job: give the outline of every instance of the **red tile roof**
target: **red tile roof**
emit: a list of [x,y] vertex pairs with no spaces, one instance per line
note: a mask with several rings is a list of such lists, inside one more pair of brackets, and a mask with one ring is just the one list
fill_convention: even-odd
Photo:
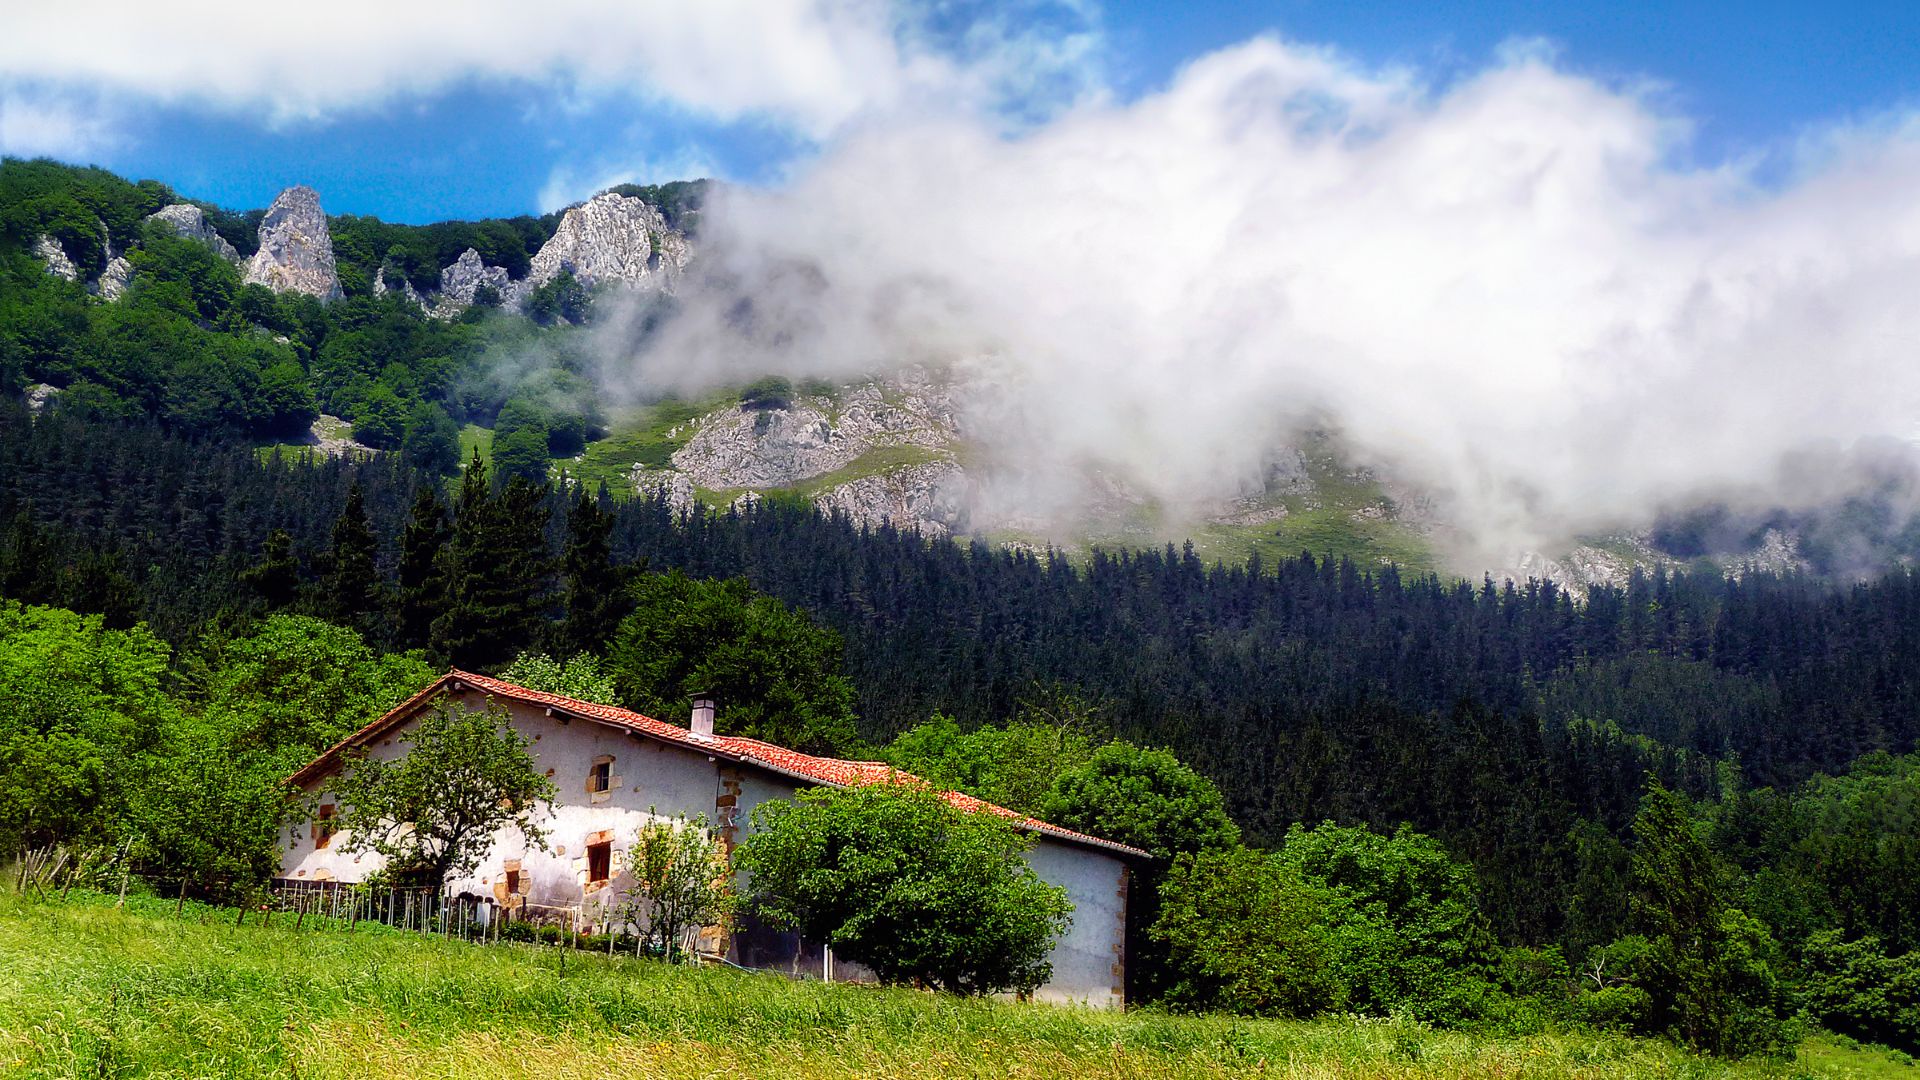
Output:
[[[879,761],[854,761],[810,755],[758,740],[735,736],[701,736],[685,728],[617,707],[592,703],[531,689],[490,677],[454,669],[374,722],[347,737],[290,777],[291,782],[302,785],[328,773],[342,751],[370,740],[414,714],[427,700],[456,684],[467,684],[491,696],[516,700],[633,731],[666,742],[811,783],[840,787],[877,783],[925,783],[924,779]],[[1009,819],[1018,828],[1051,838],[1139,858],[1149,857],[1141,849],[1066,829],[959,792],[941,792],[948,804],[969,811],[993,813]]]

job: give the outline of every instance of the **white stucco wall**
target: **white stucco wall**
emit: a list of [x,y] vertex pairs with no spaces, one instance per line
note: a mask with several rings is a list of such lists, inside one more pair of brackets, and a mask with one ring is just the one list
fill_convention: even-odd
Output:
[[[495,896],[510,866],[522,874],[520,892],[529,913],[564,919],[566,908],[579,909],[582,922],[598,926],[615,895],[629,882],[618,872],[638,827],[652,817],[715,815],[717,768],[708,756],[586,720],[549,717],[541,707],[503,701],[514,729],[530,740],[537,767],[556,785],[556,799],[537,820],[548,831],[545,847],[529,845],[516,829],[504,828],[474,874],[448,882],[452,895]],[[342,832],[325,849],[315,849],[310,826],[302,825],[286,834],[280,876],[288,879],[360,881],[379,870],[385,861],[375,853],[346,854]],[[609,888],[586,892],[586,847],[592,838],[611,832],[613,878]],[[389,760],[405,753],[408,722],[385,734],[369,748],[370,755]],[[590,767],[602,755],[613,757],[611,789],[600,796],[587,792]],[[454,695],[470,707],[480,707],[485,697],[470,689]],[[321,803],[332,801],[320,780]]]
[[1050,978],[1034,995],[1038,1000],[1118,1008],[1124,1005],[1124,958],[1127,867],[1121,859],[1084,846],[1043,837],[1026,854],[1027,862],[1044,881],[1065,888],[1074,907],[1071,924],[1049,956],[1053,967]]
[[[599,928],[628,880],[619,871],[637,829],[652,816],[704,816],[732,842],[743,842],[749,833],[752,809],[768,801],[790,799],[803,783],[752,766],[716,761],[704,754],[591,721],[550,716],[539,706],[504,701],[512,726],[530,741],[537,767],[555,783],[556,799],[539,821],[549,831],[545,847],[528,845],[515,829],[503,830],[473,875],[448,883],[451,894],[500,897],[509,867],[520,871],[524,913],[568,922],[576,910],[583,928]],[[1106,1007],[1122,1006],[1125,894],[1125,863],[1115,855],[1041,836],[1025,857],[1041,879],[1065,888],[1074,908],[1069,928],[1052,953],[1053,977],[1034,994],[1038,1000]],[[345,832],[317,850],[310,826],[304,823],[284,834],[280,877],[296,881],[363,881],[384,865],[379,855],[345,853]],[[605,889],[586,891],[585,849],[591,838],[611,833],[614,877]],[[781,956],[763,955],[759,962],[798,974],[820,974],[820,949],[795,940]],[[382,735],[368,750],[371,756],[389,760],[405,753],[408,722]],[[587,791],[590,768],[602,754],[613,757],[611,791],[599,796]],[[872,978],[863,968],[839,960],[834,976],[842,981]],[[470,707],[481,707],[485,697],[470,688],[454,695]],[[323,803],[332,801],[324,779],[316,782]]]

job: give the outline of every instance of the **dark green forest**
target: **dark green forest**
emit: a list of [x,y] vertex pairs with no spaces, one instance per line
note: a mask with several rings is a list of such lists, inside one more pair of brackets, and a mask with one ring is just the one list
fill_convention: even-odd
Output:
[[[243,287],[201,246],[140,232],[139,219],[173,194],[89,170],[8,161],[0,176],[0,792],[9,803],[0,847],[91,842],[149,866],[193,866],[229,884],[269,874],[278,778],[448,665],[497,672],[528,651],[603,657],[623,703],[656,711],[695,681],[722,692],[721,726],[824,752],[872,756],[1151,851],[1136,990],[1174,1006],[1291,1013],[1328,1003],[1460,1023],[1500,1011],[1461,1000],[1558,1001],[1574,1021],[1658,1032],[1722,1053],[1767,1051],[1803,1022],[1914,1050],[1920,1036],[1920,574],[1902,569],[1856,584],[1795,575],[1651,572],[1576,600],[1550,583],[1478,584],[1318,557],[1208,565],[1189,549],[1033,554],[867,527],[780,498],[716,514],[571,489],[519,470],[460,464],[451,425],[526,409],[526,429],[562,443],[585,438],[595,407],[569,331],[477,308],[448,323],[358,290],[331,306]],[[542,218],[418,230],[354,223],[335,234],[345,268],[378,259],[425,286],[450,245],[536,248]],[[141,285],[111,306],[46,273],[27,245],[45,231],[76,253],[139,242]],[[301,426],[325,407],[399,452],[359,461],[257,453],[258,439]],[[553,362],[503,384],[486,358],[537,336]],[[663,664],[752,641],[754,665]],[[57,406],[35,415],[19,400],[30,381],[65,387]],[[1292,941],[1282,963],[1250,964],[1259,948]],[[1113,797],[1146,785],[1160,802]]]

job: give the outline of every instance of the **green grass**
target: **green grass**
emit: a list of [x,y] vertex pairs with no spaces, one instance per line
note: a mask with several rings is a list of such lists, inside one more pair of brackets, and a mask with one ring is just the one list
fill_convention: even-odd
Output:
[[[296,442],[283,440],[259,445],[254,448],[256,457],[264,463],[277,451],[283,461],[289,462],[310,460],[320,454],[314,444],[304,441]],[[323,415],[313,425],[312,432],[323,439],[351,439],[352,423],[336,417]]]
[[76,894],[67,904],[0,901],[0,1074],[39,1077],[508,1077],[1031,1077],[1546,1078],[1659,1078],[1920,1077],[1920,1070],[1897,1071],[1890,1058],[1830,1042],[1796,1063],[1720,1063],[1693,1057],[1660,1042],[1584,1034],[1487,1037],[1398,1023],[1345,1020],[1289,1022],[1111,1013],[1006,1002],[965,1001],[913,991],[790,982],[776,975],[681,967],[527,946],[478,946],[375,929],[294,929],[284,914],[270,927],[233,925],[234,912],[189,907],[176,921],[171,900],[134,897],[123,913],[105,896]]
[[491,455],[494,433],[491,429],[483,427],[477,424],[469,423],[462,428],[459,435],[459,448],[461,465],[463,469],[477,452],[483,462],[491,469]]
[[737,393],[723,393],[695,401],[672,399],[628,410],[611,418],[607,437],[591,442],[578,460],[560,460],[555,466],[592,489],[604,482],[617,497],[632,496],[631,470],[637,465],[656,470],[670,466],[671,455],[691,436],[688,428],[673,436],[668,434],[674,427],[703,416],[737,398]]
[[810,497],[840,485],[871,476],[887,473],[899,468],[943,460],[946,456],[940,451],[916,445],[909,444],[877,447],[862,454],[853,461],[837,470],[801,481],[788,489],[798,494]]

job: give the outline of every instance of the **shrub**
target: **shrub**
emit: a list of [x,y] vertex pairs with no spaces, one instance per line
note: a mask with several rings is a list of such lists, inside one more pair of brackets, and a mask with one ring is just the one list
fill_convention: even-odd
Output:
[[1170,981],[1164,999],[1174,1006],[1223,1009],[1253,1015],[1308,1016],[1343,1007],[1345,994],[1333,970],[1329,929],[1326,922],[1327,897],[1281,860],[1244,849],[1179,856],[1162,887],[1159,919],[1149,932],[1168,948]]
[[740,849],[736,865],[750,876],[753,908],[772,925],[798,930],[804,938],[830,945],[837,955],[870,968],[886,983],[918,982],[954,993],[1030,992],[1050,977],[1049,951],[1068,923],[1071,906],[1063,890],[1043,882],[1021,856],[1029,840],[999,815],[957,809],[932,789],[909,784],[876,784],[850,789],[819,789],[802,792],[795,801],[770,801],[753,811],[754,833]]

